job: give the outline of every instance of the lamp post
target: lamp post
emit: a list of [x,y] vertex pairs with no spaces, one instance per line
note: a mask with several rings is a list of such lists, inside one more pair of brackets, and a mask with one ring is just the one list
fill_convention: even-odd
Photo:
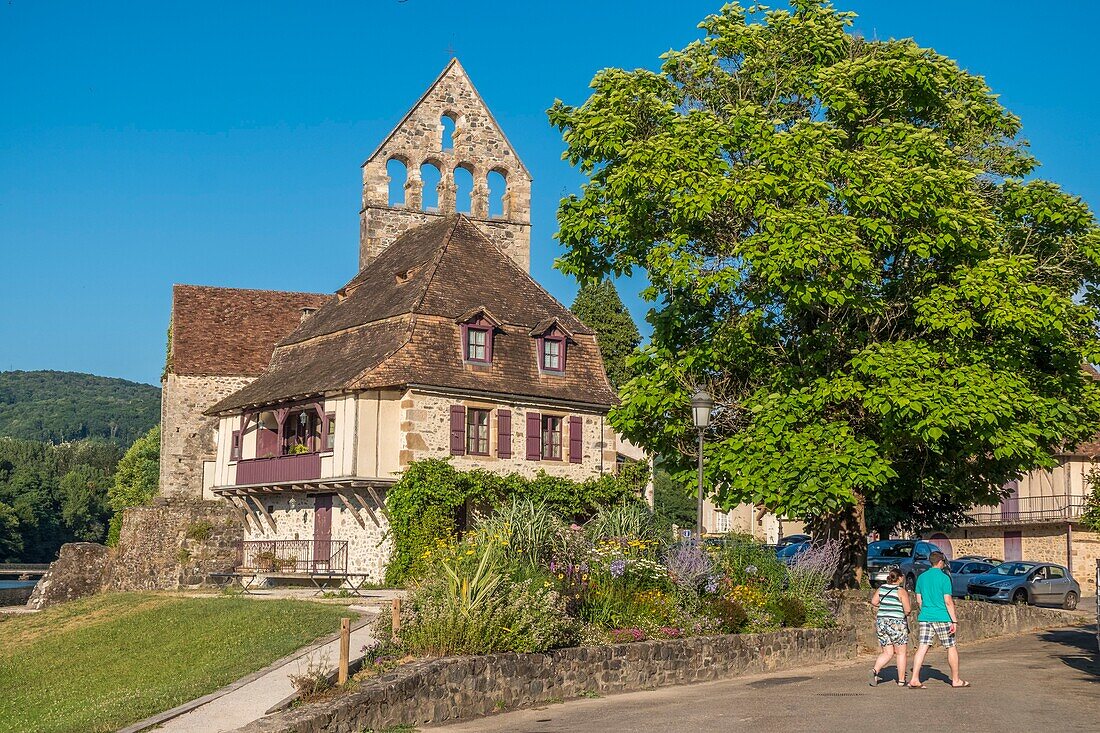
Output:
[[696,527],[696,539],[701,539],[703,523],[703,460],[704,432],[709,424],[714,404],[712,397],[705,390],[701,389],[692,397],[691,402],[694,424],[698,432],[698,481]]

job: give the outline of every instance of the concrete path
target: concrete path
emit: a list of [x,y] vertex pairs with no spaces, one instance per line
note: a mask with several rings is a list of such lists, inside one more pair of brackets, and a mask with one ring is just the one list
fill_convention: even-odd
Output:
[[961,647],[961,675],[974,686],[956,691],[946,683],[946,654],[936,646],[925,659],[926,690],[901,689],[892,681],[870,689],[866,675],[873,657],[841,665],[814,667],[724,681],[583,700],[503,714],[477,721],[442,727],[441,733],[499,732],[516,733],[656,733],[690,731],[734,731],[738,733],[877,732],[892,730],[952,731],[959,733],[1002,733],[1007,730],[1100,731],[1100,667],[1094,625],[980,642]]
[[[165,722],[155,730],[176,733],[219,733],[236,729],[262,717],[268,709],[294,692],[290,677],[303,673],[311,662],[324,661],[329,669],[334,669],[339,659],[339,641],[335,640],[280,666],[224,695],[189,712]],[[362,656],[360,650],[374,638],[371,632],[372,623],[368,623],[352,632],[350,648],[352,661]]]

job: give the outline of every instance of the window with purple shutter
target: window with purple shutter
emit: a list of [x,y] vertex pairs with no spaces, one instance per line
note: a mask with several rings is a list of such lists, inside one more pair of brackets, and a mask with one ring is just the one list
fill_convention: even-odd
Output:
[[572,463],[581,463],[583,459],[583,418],[579,416],[570,416],[569,421],[569,461]]
[[498,421],[498,440],[497,457],[503,459],[510,459],[512,456],[512,444],[511,415],[510,410],[498,409],[497,413]]
[[464,406],[460,405],[452,405],[450,409],[450,451],[451,455],[465,455],[465,424],[466,410]]
[[240,460],[241,456],[241,431],[237,430],[232,432],[231,441],[230,460],[235,461]]
[[526,413],[526,460],[541,460],[542,447],[541,434],[541,417],[539,413],[531,412]]

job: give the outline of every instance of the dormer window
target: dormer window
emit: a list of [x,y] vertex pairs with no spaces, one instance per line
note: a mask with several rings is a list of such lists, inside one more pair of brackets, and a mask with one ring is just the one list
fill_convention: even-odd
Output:
[[462,358],[465,363],[474,364],[492,364],[494,335],[501,323],[483,308],[478,308],[463,315],[457,321],[461,330],[461,340]]
[[566,369],[568,342],[572,335],[555,317],[542,322],[531,331],[530,335],[535,338],[537,343],[536,350],[538,368],[541,373],[563,373]]

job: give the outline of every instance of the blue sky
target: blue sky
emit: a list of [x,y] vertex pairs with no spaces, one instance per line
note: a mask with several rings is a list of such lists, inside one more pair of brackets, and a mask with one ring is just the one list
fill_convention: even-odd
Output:
[[[659,54],[698,37],[697,23],[719,2],[453,2],[378,0],[342,3],[234,2],[77,3],[11,0],[0,7],[0,369],[55,369],[81,371],[156,383],[162,368],[172,282],[329,292],[353,277],[357,262],[360,164],[456,52],[534,176],[532,272],[556,297],[570,304],[577,285],[551,268],[559,250],[553,238],[557,200],[579,187],[581,177],[560,160],[562,142],[543,114],[556,97],[579,104],[595,71],[608,66],[656,68]],[[1100,205],[1100,99],[1093,46],[1100,23],[1100,6],[1092,3],[924,2],[851,2],[838,5],[861,14],[855,26],[867,35],[916,38],[986,78],[1008,108],[1020,115],[1043,176]],[[640,283],[627,281],[619,285],[639,323],[646,310],[636,294]]]

